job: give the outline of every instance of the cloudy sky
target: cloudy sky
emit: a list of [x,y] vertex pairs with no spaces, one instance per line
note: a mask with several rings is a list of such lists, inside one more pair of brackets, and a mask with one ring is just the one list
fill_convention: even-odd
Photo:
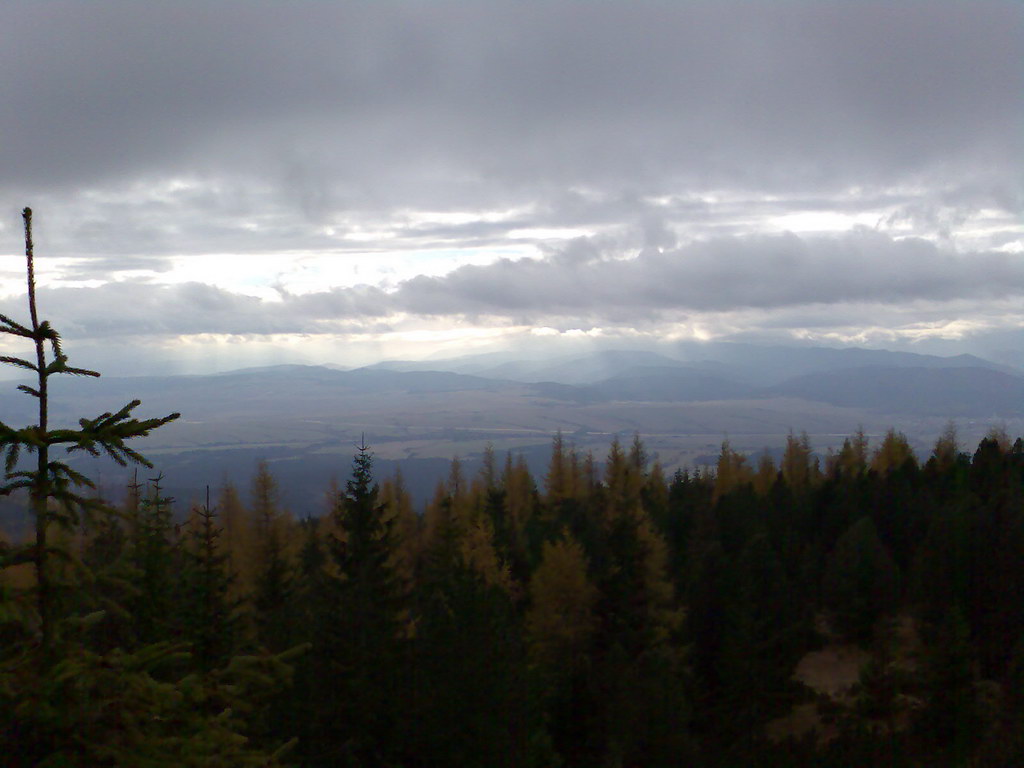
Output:
[[589,339],[614,345],[674,339],[757,339],[947,351],[1024,349],[1024,4],[1016,2],[569,2],[65,2],[5,0],[0,15],[0,312],[24,316],[20,208],[34,207],[43,311],[90,361],[138,371],[203,370],[287,360],[357,365],[377,359],[459,353],[552,338]]

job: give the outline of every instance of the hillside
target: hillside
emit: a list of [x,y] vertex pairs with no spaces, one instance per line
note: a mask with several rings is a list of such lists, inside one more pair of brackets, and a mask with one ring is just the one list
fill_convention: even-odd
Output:
[[866,408],[883,413],[996,419],[1016,417],[1024,412],[1024,378],[989,368],[973,367],[954,367],[942,368],[869,366],[797,376],[763,391],[765,395],[800,398],[855,408]]
[[[649,354],[605,354],[547,365],[546,371],[577,364],[584,379],[612,366],[613,375],[583,385],[548,381],[532,383],[445,371],[423,370],[398,371],[382,365],[344,371],[324,366],[274,366],[206,376],[104,378],[54,382],[52,408],[54,423],[74,424],[82,414],[97,414],[136,397],[148,414],[181,410],[183,418],[145,441],[146,448],[158,461],[177,496],[197,499],[207,484],[217,487],[227,475],[244,477],[261,457],[276,464],[284,499],[296,512],[317,514],[322,510],[323,479],[343,472],[352,448],[364,436],[372,444],[383,473],[400,466],[416,500],[431,495],[437,466],[457,455],[474,467],[486,445],[524,455],[535,470],[544,464],[551,436],[560,429],[581,450],[603,451],[610,437],[640,433],[669,470],[712,462],[724,437],[743,452],[778,451],[791,430],[807,430],[816,452],[838,449],[843,437],[860,427],[876,438],[891,426],[904,431],[923,456],[950,417],[959,420],[965,439],[980,439],[991,424],[1023,425],[1024,380],[991,366],[960,365],[971,360],[888,353],[880,356],[892,362],[928,364],[849,367],[796,375],[772,385],[747,383],[755,362],[775,351],[753,354],[749,348],[742,377],[733,363],[669,361]],[[870,350],[798,350],[794,356],[820,364],[880,357]],[[0,418],[13,425],[32,421],[31,400],[13,392],[0,400]],[[129,479],[122,468],[100,462],[104,485],[116,495]],[[710,348],[736,353],[738,348],[719,345]]]

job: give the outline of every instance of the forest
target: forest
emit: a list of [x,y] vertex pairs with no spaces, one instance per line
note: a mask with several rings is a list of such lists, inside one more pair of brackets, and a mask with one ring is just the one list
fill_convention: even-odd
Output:
[[[456,458],[424,509],[415,509],[400,475],[375,476],[371,435],[357,447],[343,484],[325,489],[330,506],[321,518],[294,519],[278,501],[271,464],[257,464],[252,478],[227,482],[197,502],[170,499],[158,468],[128,444],[178,417],[136,418],[137,400],[66,429],[48,425],[48,378],[99,374],[70,366],[58,332],[38,317],[34,292],[30,210],[26,212],[30,324],[0,315],[1,330],[35,348],[32,356],[2,358],[36,377],[18,389],[39,403],[39,421],[25,428],[0,424],[7,479],[0,492],[22,498],[34,522],[34,539],[0,543],[0,756],[10,766],[547,766],[1010,766],[1024,761],[1024,444],[995,429],[972,452],[959,444],[952,426],[922,461],[894,429],[872,447],[862,431],[850,436],[837,452],[818,458],[805,435],[790,434],[781,462],[742,455],[723,442],[715,471],[666,473],[637,435],[628,445],[614,439],[604,457],[581,453],[557,433],[544,477],[533,477],[520,456],[487,452],[482,469],[468,477]],[[139,471],[120,499],[102,499],[90,478],[63,461],[64,449],[108,456]]]

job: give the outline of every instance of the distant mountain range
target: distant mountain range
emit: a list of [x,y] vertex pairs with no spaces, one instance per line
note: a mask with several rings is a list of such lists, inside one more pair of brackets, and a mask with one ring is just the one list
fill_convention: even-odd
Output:
[[369,367],[373,370],[422,375],[429,370],[456,370],[464,376],[535,384],[543,396],[585,403],[612,401],[677,402],[794,398],[886,413],[958,416],[1013,416],[1024,413],[1024,372],[968,354],[949,357],[857,348],[771,347],[725,343],[702,346],[680,345],[680,359],[649,351],[605,350],[567,360],[510,361],[494,364],[491,356],[466,356],[430,362],[391,361]]
[[[57,425],[118,408],[132,398],[143,400],[139,415],[152,416],[180,410],[183,418],[146,439],[143,448],[167,475],[174,496],[197,499],[206,483],[217,487],[227,476],[244,488],[257,459],[269,459],[282,485],[282,497],[297,513],[322,512],[325,487],[331,476],[345,478],[356,442],[365,434],[377,453],[381,476],[401,466],[417,500],[428,496],[451,456],[462,456],[469,472],[486,444],[525,455],[541,477],[552,433],[560,428],[581,450],[593,450],[600,459],[613,436],[644,435],[669,467],[709,461],[726,435],[738,450],[757,451],[782,445],[789,430],[812,432],[815,447],[823,451],[860,426],[876,434],[893,425],[905,430],[923,454],[947,419],[966,421],[970,429],[984,432],[988,424],[1024,418],[1024,372],[972,356],[942,357],[880,350],[771,347],[735,344],[685,344],[662,350],[601,350],[564,358],[517,360],[497,355],[474,355],[426,362],[394,361],[348,371],[331,366],[282,365],[213,375],[62,380],[53,383],[52,422]],[[0,398],[0,419],[13,425],[33,422],[32,400],[14,391],[15,382],[3,382],[11,391]],[[122,488],[126,472],[112,464],[98,464],[105,483]]]
[[1000,371],[1009,375],[1024,376],[1024,371],[967,354],[948,357],[885,350],[843,348],[766,346],[729,342],[679,342],[660,352],[646,350],[602,350],[562,357],[535,359],[507,359],[503,353],[488,353],[425,361],[386,361],[369,367],[373,369],[408,372],[439,370],[490,378],[528,382],[552,382],[564,384],[592,384],[624,375],[635,369],[668,368],[700,371],[755,386],[771,386],[800,375],[855,368],[874,367],[903,368],[980,368]]
[[865,366],[866,367],[807,374],[795,377],[777,386],[764,390],[762,394],[798,398],[857,408],[867,408],[882,412],[957,417],[965,416],[998,419],[1024,414],[1024,378],[988,368],[974,367],[950,367],[946,368]]
[[[83,408],[108,408],[110,399],[138,397],[160,409],[184,409],[197,418],[286,414],[312,417],[346,407],[347,403],[386,409],[388,397],[442,396],[476,392],[519,397],[533,396],[582,403],[625,401],[668,403],[792,398],[884,413],[959,416],[1013,416],[1024,413],[1024,373],[972,356],[943,357],[860,349],[806,349],[745,347],[692,363],[649,352],[607,351],[566,361],[509,362],[464,373],[474,367],[472,357],[430,363],[438,369],[423,369],[424,363],[398,361],[345,371],[324,366],[282,365],[201,376],[110,378],[58,382],[53,414],[77,418]],[[27,400],[11,398],[0,404],[0,414],[7,418],[29,414]]]

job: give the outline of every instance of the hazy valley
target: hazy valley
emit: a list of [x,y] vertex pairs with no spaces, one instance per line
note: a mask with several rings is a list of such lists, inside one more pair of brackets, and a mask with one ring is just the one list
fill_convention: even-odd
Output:
[[[139,397],[145,415],[181,411],[183,417],[144,441],[144,449],[165,475],[172,494],[183,501],[200,498],[203,487],[249,477],[259,460],[267,459],[281,485],[282,499],[297,515],[320,514],[324,508],[325,478],[345,478],[355,446],[364,434],[376,456],[379,475],[388,476],[399,466],[415,500],[424,501],[456,455],[472,472],[488,442],[499,453],[523,454],[534,473],[543,474],[552,437],[559,429],[579,452],[592,451],[600,462],[614,436],[626,442],[637,432],[667,470],[714,465],[723,438],[740,452],[781,454],[787,433],[806,431],[815,450],[823,456],[859,427],[876,437],[892,426],[904,432],[922,458],[951,418],[967,446],[974,444],[994,425],[1018,435],[1024,425],[1024,372],[969,355],[946,357],[854,348],[776,347],[713,343],[682,346],[663,352],[617,349],[533,359],[507,359],[489,354],[430,361],[392,361],[358,369],[288,365],[201,376],[99,378],[58,381],[52,401],[53,419],[73,424],[82,414],[97,414]],[[12,390],[0,406],[0,419],[15,424],[31,421],[30,401]],[[117,499],[130,476],[114,464],[85,457],[75,461],[99,462],[104,492]]]

